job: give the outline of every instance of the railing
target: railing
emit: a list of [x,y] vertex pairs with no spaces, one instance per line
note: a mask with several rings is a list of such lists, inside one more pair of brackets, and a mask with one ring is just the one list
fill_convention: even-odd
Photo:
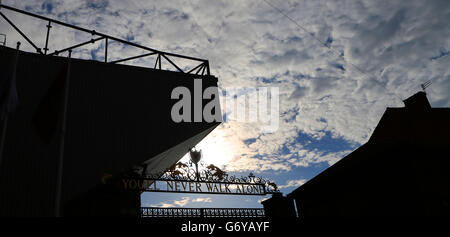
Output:
[[214,217],[224,217],[243,218],[241,217],[250,218],[261,218],[265,217],[264,209],[260,208],[170,208],[148,207],[141,207],[141,217],[207,217],[205,218]]
[[[38,15],[12,7],[0,4],[0,9],[5,9],[22,14],[24,14],[48,22],[47,27],[45,43],[44,48],[40,48],[28,37],[4,14],[0,10],[0,16],[8,22],[39,54],[48,55],[58,55],[60,54],[100,40],[104,40],[105,44],[104,58],[104,62],[114,64],[148,56],[155,55],[156,59],[153,68],[156,69],[162,70],[161,65],[162,58],[166,61],[177,71],[184,73],[198,75],[210,75],[209,63],[208,60],[192,57],[171,53],[161,51],[134,43],[101,33],[59,21]],[[92,34],[92,39],[85,42],[62,49],[56,50],[52,53],[48,54],[49,50],[49,38],[52,24],[56,24],[80,31]],[[108,44],[110,41],[114,41],[147,51],[148,53],[127,58],[120,59],[112,61],[108,61]],[[170,58],[179,58],[191,61],[198,62],[197,66],[183,70],[180,66],[173,62]]]

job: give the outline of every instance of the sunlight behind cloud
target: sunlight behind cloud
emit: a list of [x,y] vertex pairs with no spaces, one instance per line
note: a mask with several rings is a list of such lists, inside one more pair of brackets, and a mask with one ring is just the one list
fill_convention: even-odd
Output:
[[[218,127],[212,132],[195,147],[202,150],[202,161],[206,164],[213,164],[221,168],[232,160],[232,158],[239,155],[240,147],[240,141],[235,137],[230,136],[225,130]],[[189,154],[187,154],[179,161],[184,162],[189,162]]]

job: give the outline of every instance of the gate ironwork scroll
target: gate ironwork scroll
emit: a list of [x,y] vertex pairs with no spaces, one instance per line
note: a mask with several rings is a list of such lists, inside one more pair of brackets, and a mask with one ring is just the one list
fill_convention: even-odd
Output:
[[179,162],[165,171],[164,173],[155,175],[146,175],[138,178],[134,177],[123,177],[121,184],[124,190],[138,190],[144,192],[164,192],[187,193],[210,194],[245,195],[266,195],[280,192],[275,183],[261,177],[256,177],[251,173],[246,177],[241,177],[231,176],[214,165],[209,165],[204,169],[198,172],[198,165],[194,171],[189,165]]
[[[179,162],[170,167],[160,174],[149,175],[145,175],[146,168],[144,165],[142,171],[139,167],[130,175],[123,176],[118,184],[125,190],[147,192],[160,192],[183,193],[206,194],[247,195],[264,195],[280,193],[275,183],[267,179],[261,177],[257,177],[252,173],[245,177],[243,176],[239,177],[231,175],[212,164],[207,166],[200,162],[201,156],[201,151],[190,150],[191,161],[188,164]],[[260,208],[173,208],[151,207],[141,207],[141,217],[250,217],[254,218],[265,217],[264,209]],[[107,184],[106,180],[111,177],[103,177],[102,182]],[[199,170],[199,164],[205,168]]]

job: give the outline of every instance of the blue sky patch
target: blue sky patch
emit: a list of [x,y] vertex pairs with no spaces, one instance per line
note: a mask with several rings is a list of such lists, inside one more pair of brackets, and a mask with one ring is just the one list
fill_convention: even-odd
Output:
[[430,60],[436,60],[440,58],[444,57],[450,54],[450,50],[446,50],[445,48],[441,49],[440,50],[439,55],[435,56],[430,58]]
[[252,144],[258,139],[254,138],[250,138],[250,139],[243,140],[243,141],[247,146]]
[[88,8],[99,9],[105,9],[108,5],[109,4],[107,0],[88,0],[90,1],[86,1],[87,6]]
[[41,9],[45,11],[46,11],[47,14],[51,13],[53,8],[53,4],[50,2],[47,1],[45,2],[41,5]]
[[322,131],[326,134],[319,139],[315,139],[315,138],[305,133],[299,132],[298,136],[295,141],[302,144],[306,150],[312,150],[316,149],[321,151],[330,152],[336,152],[344,150],[357,148],[356,147],[361,144],[355,144],[341,137],[333,137],[331,132],[327,131]]
[[325,44],[325,46],[330,47],[331,47],[332,41],[333,43],[333,38],[330,36],[329,36],[326,41]]

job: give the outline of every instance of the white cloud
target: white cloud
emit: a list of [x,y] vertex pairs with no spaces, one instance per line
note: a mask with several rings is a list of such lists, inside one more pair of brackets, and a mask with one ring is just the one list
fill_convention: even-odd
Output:
[[286,184],[278,186],[279,189],[282,189],[292,187],[298,187],[304,184],[308,180],[304,179],[299,179],[297,180],[288,180]]
[[[88,8],[88,1],[23,1],[3,0],[4,3],[121,38],[129,38],[136,42],[157,49],[209,59],[212,73],[218,77],[220,87],[244,87],[277,86],[280,90],[280,129],[273,134],[260,134],[259,124],[231,122],[221,125],[198,146],[204,150],[205,159],[234,171],[259,171],[272,170],[287,171],[295,167],[325,162],[331,165],[351,151],[347,148],[330,151],[306,148],[308,142],[318,142],[329,133],[334,138],[344,139],[353,145],[365,143],[387,107],[404,106],[397,95],[404,99],[418,91],[421,83],[433,79],[433,84],[427,90],[432,106],[450,106],[450,57],[435,57],[450,50],[450,4],[449,0],[375,1],[368,0],[312,1],[292,1],[268,0],[305,27],[323,42],[331,40],[329,44],[335,51],[343,54],[347,62],[324,47],[275,10],[261,1],[170,1],[118,0],[93,2],[98,8]],[[91,35],[70,33],[54,26],[51,35],[51,50],[64,47],[90,39]],[[43,47],[45,22],[37,23],[28,18],[11,16],[19,22],[25,33]],[[140,53],[118,44],[113,44],[109,50],[112,59],[134,55]],[[8,45],[13,46],[20,37],[0,20],[0,30],[8,35]],[[90,57],[91,49],[97,49],[97,57],[102,57],[103,44],[95,44],[78,53],[86,58]],[[297,139],[300,133],[310,136],[316,141],[304,141]],[[135,61],[140,65],[149,65],[149,58]],[[50,12],[44,3],[53,3]],[[364,74],[357,70],[352,64],[363,70]],[[24,49],[32,50],[25,43]],[[9,12],[1,10],[10,17]],[[252,143],[246,141],[254,139]]]
[[206,202],[208,203],[212,202],[212,199],[209,197],[205,198],[196,198],[191,201],[194,202]]
[[[193,198],[187,197],[182,197],[181,199],[168,201],[166,202],[161,202],[153,206],[156,207],[168,208],[175,207],[184,207],[190,203],[211,203],[212,201],[213,200],[209,197],[204,198],[200,197],[192,199]],[[145,204],[148,205],[148,203]]]
[[157,207],[167,208],[176,207],[183,207],[185,206],[191,201],[189,197],[183,197],[182,199],[178,200],[174,200],[170,202],[162,202],[154,206]]

